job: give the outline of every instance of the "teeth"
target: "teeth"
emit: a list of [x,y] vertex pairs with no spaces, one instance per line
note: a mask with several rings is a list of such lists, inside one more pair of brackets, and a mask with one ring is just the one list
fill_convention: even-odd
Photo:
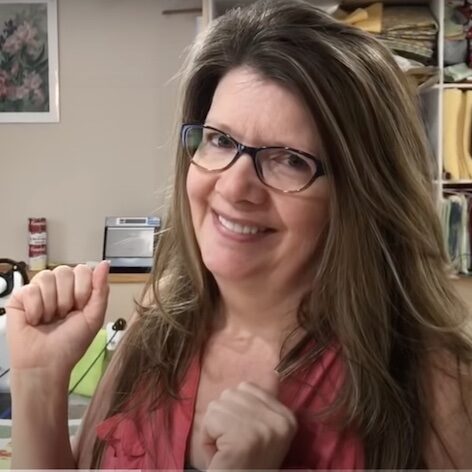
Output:
[[226,219],[219,215],[218,216],[219,222],[226,228],[231,231],[235,233],[242,234],[255,234],[264,230],[257,227],[249,226],[245,226],[238,224]]

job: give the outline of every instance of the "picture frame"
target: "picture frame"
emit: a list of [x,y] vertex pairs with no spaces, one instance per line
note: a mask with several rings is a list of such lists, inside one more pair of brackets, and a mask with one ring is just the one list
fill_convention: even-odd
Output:
[[0,123],[14,123],[59,122],[59,80],[58,55],[57,0],[0,0]]

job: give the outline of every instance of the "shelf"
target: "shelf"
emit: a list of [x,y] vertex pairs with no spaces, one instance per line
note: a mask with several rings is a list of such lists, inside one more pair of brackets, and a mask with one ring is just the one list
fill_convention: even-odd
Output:
[[442,88],[447,89],[472,89],[472,83],[444,83],[443,85],[442,83]]
[[453,186],[468,185],[472,185],[472,180],[456,180],[452,181],[448,180],[444,180],[441,182],[443,186]]
[[114,274],[109,274],[108,279],[109,283],[146,283],[150,276],[150,274],[144,273],[112,273]]

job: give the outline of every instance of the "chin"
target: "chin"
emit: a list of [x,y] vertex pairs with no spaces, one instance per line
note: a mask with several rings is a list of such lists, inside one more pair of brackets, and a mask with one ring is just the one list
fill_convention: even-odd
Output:
[[234,281],[236,282],[250,278],[258,271],[251,267],[248,261],[237,261],[232,258],[229,261],[228,258],[220,258],[216,257],[216,253],[212,255],[207,257],[203,256],[203,262],[207,269],[212,273],[216,280],[220,279]]

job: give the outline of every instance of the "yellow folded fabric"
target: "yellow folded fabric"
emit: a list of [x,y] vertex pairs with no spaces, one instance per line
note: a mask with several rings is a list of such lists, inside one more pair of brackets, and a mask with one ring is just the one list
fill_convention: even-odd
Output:
[[364,9],[367,13],[368,17],[366,19],[356,22],[354,26],[364,31],[372,33],[381,33],[382,31],[383,3],[377,2]]
[[360,8],[359,8],[354,11],[350,13],[346,14],[348,15],[343,18],[343,23],[351,25],[355,25],[357,23],[361,21],[367,20],[369,15],[366,9]]
[[[92,396],[102,375],[103,371],[105,356],[105,349],[107,337],[106,331],[105,329],[101,329],[96,336],[84,355],[75,366],[72,372],[69,385],[69,389],[74,387],[74,393],[86,396]],[[75,386],[78,381],[84,375],[86,371],[92,364],[100,353],[100,356],[88,373],[84,377],[77,386]]]
[[348,24],[367,32],[376,33],[381,33],[382,29],[383,3],[379,2],[371,5],[365,8],[358,8],[350,13],[340,8],[335,13],[333,16],[338,20],[346,24]]
[[463,153],[467,174],[464,178],[468,179],[472,179],[472,160],[471,143],[472,121],[472,91],[468,90],[463,94],[464,108],[464,114],[463,137]]
[[444,170],[450,173],[451,179],[456,180],[460,179],[460,162],[464,162],[463,156],[464,102],[462,99],[462,92],[457,89],[449,89],[444,91],[443,100],[443,155]]

